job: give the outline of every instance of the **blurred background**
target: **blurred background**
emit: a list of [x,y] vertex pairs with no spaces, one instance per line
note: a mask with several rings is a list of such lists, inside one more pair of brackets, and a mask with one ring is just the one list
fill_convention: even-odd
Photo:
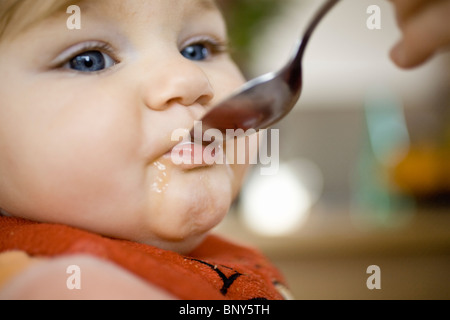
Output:
[[[445,52],[423,66],[407,71],[398,69],[389,59],[389,50],[400,38],[391,4],[385,0],[344,0],[332,10],[315,31],[304,56],[304,89],[298,104],[289,116],[272,128],[280,129],[280,170],[276,176],[261,176],[257,167],[253,171],[229,215],[216,231],[229,237],[258,248],[265,253],[284,274],[294,299],[450,299],[450,55]],[[231,36],[232,54],[248,78],[276,70],[285,64],[310,18],[323,1],[310,0],[221,0]],[[366,284],[368,278],[367,267],[378,265],[381,271],[381,289],[369,290]],[[370,30],[366,24],[370,16],[366,8],[376,4],[381,10],[381,29]]]

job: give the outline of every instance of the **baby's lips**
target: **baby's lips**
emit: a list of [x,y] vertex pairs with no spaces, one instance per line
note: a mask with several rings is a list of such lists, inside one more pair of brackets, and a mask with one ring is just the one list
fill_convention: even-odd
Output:
[[184,170],[189,170],[209,166],[213,165],[209,161],[205,161],[204,154],[206,147],[202,145],[191,142],[184,142],[186,143],[181,143],[176,146],[164,156],[170,158],[171,162],[179,167]]

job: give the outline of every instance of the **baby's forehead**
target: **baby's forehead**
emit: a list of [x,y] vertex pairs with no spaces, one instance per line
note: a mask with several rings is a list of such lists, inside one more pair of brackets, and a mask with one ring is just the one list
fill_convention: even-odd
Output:
[[[66,19],[69,12],[69,8],[75,5],[79,7],[81,12],[81,19],[85,22],[94,23],[98,21],[121,22],[126,22],[138,17],[142,20],[147,21],[154,20],[155,17],[168,16],[174,16],[178,13],[182,12],[191,14],[202,15],[203,13],[212,11],[221,14],[215,0],[103,0],[10,0],[15,5],[7,6],[5,2],[0,2],[0,19],[3,20],[0,24],[0,37],[14,37],[19,34],[28,30],[34,26],[47,22],[58,21]],[[158,5],[162,3],[164,6]]]
[[197,5],[205,9],[217,9],[216,2],[213,0],[194,0],[192,1],[197,2],[196,6]]
[[156,4],[163,2],[166,6],[174,9],[181,8],[203,11],[218,10],[218,7],[215,0],[163,0],[165,1],[157,0],[83,0],[79,0],[77,1],[65,1],[68,5],[73,4],[77,4],[83,9],[87,10],[95,8],[103,8],[105,13],[108,11],[120,14],[128,11],[132,11],[136,13],[136,8],[154,7],[158,7]]
[[77,4],[80,0],[8,0],[10,1],[2,0],[0,2],[0,35],[2,38],[9,35],[13,37],[18,34],[25,31],[41,21],[49,18],[61,12],[66,10],[66,8],[72,4]]
[[100,20],[103,18],[107,20],[123,22],[135,22],[140,21],[146,24],[150,24],[154,21],[161,21],[163,17],[174,19],[182,19],[187,16],[200,16],[204,14],[213,12],[221,15],[220,9],[217,5],[215,0],[124,0],[81,0],[77,2],[80,8],[82,16],[87,19],[94,19],[89,22],[96,22],[96,19]]

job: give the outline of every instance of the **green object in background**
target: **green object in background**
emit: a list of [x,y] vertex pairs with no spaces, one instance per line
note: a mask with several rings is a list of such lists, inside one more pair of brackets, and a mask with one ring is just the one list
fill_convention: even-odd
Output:
[[402,105],[388,89],[376,89],[368,94],[364,107],[367,130],[362,142],[361,152],[355,172],[353,198],[354,209],[352,213],[354,220],[357,224],[372,227],[394,227],[405,223],[414,211],[414,202],[412,198],[396,191],[390,180],[389,172],[409,149],[409,137]]
[[401,101],[392,93],[388,89],[378,88],[373,88],[367,95],[365,106],[366,121],[369,135],[370,146],[375,156],[379,162],[386,166],[393,166],[405,156],[409,149],[410,143],[410,139]]
[[222,9],[227,22],[232,56],[245,73],[245,67],[249,58],[256,35],[262,33],[267,25],[271,18],[277,15],[282,7],[289,4],[291,0],[218,0],[217,2]]

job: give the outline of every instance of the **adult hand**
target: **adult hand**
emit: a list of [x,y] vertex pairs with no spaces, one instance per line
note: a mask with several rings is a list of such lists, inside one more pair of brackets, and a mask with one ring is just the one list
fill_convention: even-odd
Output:
[[428,60],[436,53],[442,49],[449,49],[450,41],[450,0],[388,0],[392,2],[396,10],[397,21],[403,36],[399,43],[391,50],[391,58],[398,67],[405,68],[410,68],[418,66]]

